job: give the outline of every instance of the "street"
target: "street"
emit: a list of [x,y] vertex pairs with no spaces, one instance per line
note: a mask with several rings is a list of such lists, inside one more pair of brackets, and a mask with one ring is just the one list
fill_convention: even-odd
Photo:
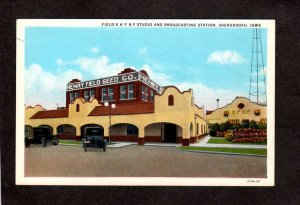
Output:
[[25,149],[25,177],[247,177],[251,178],[260,177],[266,177],[266,157],[260,157],[242,156],[232,155],[214,154],[186,152],[178,150],[174,147],[142,146],[136,145],[132,145],[121,148],[108,148],[106,152],[102,150],[94,148],[89,148],[85,153],[82,147],[68,146],[50,146],[46,148],[34,145]]

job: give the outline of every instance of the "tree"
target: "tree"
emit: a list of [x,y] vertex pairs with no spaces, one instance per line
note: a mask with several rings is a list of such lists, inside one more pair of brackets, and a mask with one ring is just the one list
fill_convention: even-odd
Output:
[[257,123],[253,120],[251,122],[250,120],[249,127],[250,128],[255,129],[259,129],[259,127]]
[[220,131],[220,125],[217,123],[215,123],[211,125],[210,132],[209,131],[210,136],[216,136],[218,131]]

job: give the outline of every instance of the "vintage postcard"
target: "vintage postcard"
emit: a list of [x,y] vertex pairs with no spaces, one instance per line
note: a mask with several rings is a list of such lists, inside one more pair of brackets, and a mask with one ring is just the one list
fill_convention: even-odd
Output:
[[16,171],[16,185],[71,185],[190,186],[274,186],[274,160],[275,54],[275,20],[138,20],[100,20],[33,20],[19,19],[17,23],[17,82]]

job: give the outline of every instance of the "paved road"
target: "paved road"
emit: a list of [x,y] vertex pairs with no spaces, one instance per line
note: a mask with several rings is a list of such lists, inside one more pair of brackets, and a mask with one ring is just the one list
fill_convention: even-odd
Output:
[[239,156],[216,154],[199,153],[185,152],[178,150],[174,147],[140,146],[136,144],[121,148],[110,148],[105,152],[99,149],[91,148],[85,153],[81,147],[67,146],[58,145],[60,146],[51,146],[46,148],[34,146],[25,149],[25,176],[40,177],[46,176],[53,177],[252,177],[266,177],[266,158],[262,157]]

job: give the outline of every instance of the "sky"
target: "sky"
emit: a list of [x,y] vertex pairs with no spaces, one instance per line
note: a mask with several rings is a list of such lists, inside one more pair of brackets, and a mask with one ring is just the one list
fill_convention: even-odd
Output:
[[[216,99],[219,99],[220,108],[229,103],[237,96],[249,97],[249,83],[251,71],[251,65],[253,29],[249,28],[160,28],[134,27],[130,28],[88,27],[25,27],[25,102],[26,106],[42,105],[45,109],[55,109],[57,105],[61,107],[65,106],[65,98],[66,85],[70,80],[77,78],[83,81],[96,79],[115,75],[125,68],[130,67],[137,70],[146,70],[152,80],[162,86],[173,85],[177,86],[181,91],[193,89],[195,103],[199,106],[204,105],[205,109],[212,110],[217,108]],[[267,29],[261,29],[262,47],[264,62],[264,71],[267,69]],[[260,75],[264,72],[260,69]]]

